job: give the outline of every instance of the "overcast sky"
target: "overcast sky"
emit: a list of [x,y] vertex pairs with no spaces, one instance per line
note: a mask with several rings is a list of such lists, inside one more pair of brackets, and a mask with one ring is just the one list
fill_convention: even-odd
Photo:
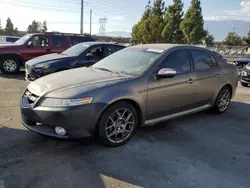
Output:
[[[41,21],[46,20],[48,23],[48,27],[49,31],[55,31],[79,33],[80,29],[80,4],[81,0],[0,0],[0,18],[2,21],[2,25],[5,26],[7,16],[11,18],[15,26],[20,30],[26,30],[28,25],[34,20]],[[90,19],[89,12],[91,8],[93,10],[92,29],[93,33],[98,33],[99,29],[99,18],[107,16],[108,20],[106,27],[106,31],[126,31],[130,32],[132,27],[140,18],[148,1],[149,0],[86,0],[84,11],[84,32],[89,32],[89,22]],[[226,19],[250,21],[250,0],[201,0],[204,19],[209,20],[222,20]],[[184,4],[184,10],[187,10],[191,0],[183,0]],[[166,5],[172,4],[172,0],[165,0]]]

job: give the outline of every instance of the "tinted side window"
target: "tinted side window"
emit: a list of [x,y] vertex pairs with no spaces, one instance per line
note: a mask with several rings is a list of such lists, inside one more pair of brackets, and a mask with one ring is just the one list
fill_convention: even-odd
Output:
[[216,61],[213,57],[213,60],[212,60],[210,55],[207,52],[199,50],[191,50],[192,55],[194,60],[195,68],[197,70],[201,70],[208,69],[213,67],[217,67],[218,66]]
[[120,46],[112,45],[108,45],[108,55],[109,55],[121,49],[123,48]]
[[177,73],[182,73],[191,71],[191,64],[188,51],[184,50],[179,50],[171,53],[163,62],[164,69],[165,68],[171,68],[177,71]]
[[6,42],[14,42],[18,40],[18,38],[6,37]]
[[68,47],[68,45],[67,38],[63,36],[52,36],[52,41],[53,47]]

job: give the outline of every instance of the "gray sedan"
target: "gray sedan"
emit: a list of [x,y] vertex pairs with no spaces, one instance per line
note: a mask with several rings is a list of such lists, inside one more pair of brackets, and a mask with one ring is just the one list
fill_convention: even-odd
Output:
[[226,111],[235,92],[237,85],[238,74],[235,66],[227,63],[226,60],[208,50],[199,47],[167,44],[150,44],[148,45],[140,45],[126,48],[106,58],[89,68],[80,68],[61,72],[49,75],[30,83],[24,92],[21,99],[21,106],[22,122],[25,127],[30,130],[37,133],[58,138],[79,138],[89,136],[97,136],[106,146],[118,146],[128,142],[138,127],[156,124],[160,122],[197,112],[209,109],[216,113],[222,113]]

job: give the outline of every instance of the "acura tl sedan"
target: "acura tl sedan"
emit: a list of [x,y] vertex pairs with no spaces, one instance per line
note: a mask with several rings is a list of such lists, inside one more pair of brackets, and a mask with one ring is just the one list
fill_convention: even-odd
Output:
[[58,138],[79,138],[91,136],[99,138],[102,143],[107,146],[118,146],[123,144],[130,140],[138,127],[150,125],[154,125],[160,122],[197,112],[209,109],[216,113],[222,113],[226,111],[235,92],[238,82],[238,75],[236,66],[227,63],[226,60],[221,58],[210,51],[199,47],[167,44],[149,44],[129,47],[119,51],[105,58],[89,68],[81,68],[60,72],[43,77],[29,84],[25,90],[21,98],[21,106],[22,122],[25,127],[30,130],[37,133]]

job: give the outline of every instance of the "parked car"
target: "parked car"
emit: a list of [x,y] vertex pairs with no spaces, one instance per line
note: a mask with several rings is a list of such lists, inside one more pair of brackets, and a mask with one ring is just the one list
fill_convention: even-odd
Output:
[[247,87],[250,83],[250,63],[247,63],[249,64],[245,66],[242,70],[240,80],[241,84],[243,87]]
[[20,40],[20,37],[14,36],[10,36],[0,35],[0,45],[3,44],[7,44],[16,42],[19,38]]
[[135,132],[136,128],[140,126],[153,125],[159,122],[198,112],[203,110],[210,109],[217,113],[222,113],[226,111],[235,92],[238,81],[238,76],[236,67],[217,56],[210,51],[200,47],[168,44],[151,44],[147,45],[139,45],[125,48],[105,58],[88,68],[82,68],[74,69],[49,75],[36,80],[28,85],[23,94],[21,100],[21,112],[22,122],[25,127],[30,130],[41,134],[59,138],[66,138],[90,136],[98,136],[103,143],[108,146],[118,146],[127,142]]
[[47,54],[54,53],[59,53],[78,43],[83,42],[90,41],[94,41],[91,36],[87,35],[69,34],[64,33],[46,32],[48,33],[29,34],[25,35],[14,43],[2,45],[0,45],[0,70],[4,73],[17,73],[20,69],[20,67],[25,65],[25,62],[36,57]]
[[26,62],[25,68],[26,74],[26,80],[33,81],[43,76],[53,73],[74,68],[85,67],[91,66],[100,60],[117,51],[124,48],[124,46],[115,44],[95,42],[83,42],[85,43],[80,43],[62,52],[62,53],[46,55],[35,58]]
[[236,65],[238,69],[239,70],[241,71],[250,61],[250,54],[246,54],[242,57],[238,58],[234,61],[235,66]]

